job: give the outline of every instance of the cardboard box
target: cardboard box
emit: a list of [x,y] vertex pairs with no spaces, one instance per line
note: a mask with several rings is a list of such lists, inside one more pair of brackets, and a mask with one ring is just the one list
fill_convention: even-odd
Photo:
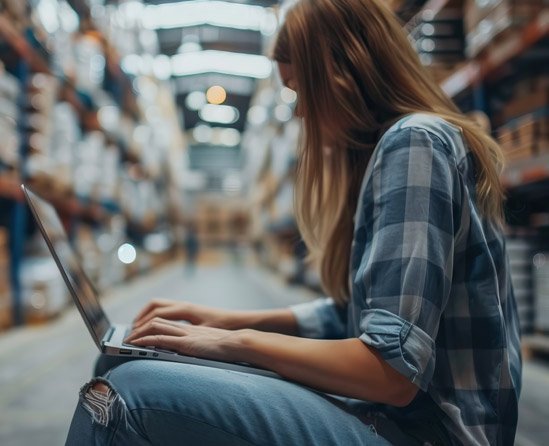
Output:
[[9,244],[9,236],[8,231],[4,228],[0,228],[0,331],[12,325],[12,310],[11,303],[10,280],[9,249],[8,242]]
[[501,119],[505,122],[518,117],[542,108],[549,108],[549,87],[536,89],[526,94],[517,95],[501,109]]
[[514,146],[508,150],[504,150],[504,155],[507,162],[520,160],[529,158],[533,156],[534,154],[531,146]]
[[473,31],[479,23],[491,15],[496,9],[504,10],[508,10],[510,14],[520,20],[523,20],[526,16],[530,17],[541,10],[542,6],[542,0],[465,0],[464,7],[464,29],[466,33]]
[[424,21],[411,31],[411,36],[416,39],[424,37],[439,38],[463,38],[463,21],[461,18],[457,20],[443,20]]
[[549,154],[549,138],[544,138],[537,141],[535,149],[538,155]]
[[528,114],[514,120],[497,130],[497,140],[508,159],[521,159],[525,157],[548,152],[549,130],[549,113],[542,111]]
[[12,315],[11,300],[11,296],[8,294],[0,294],[0,331],[4,330],[12,325],[12,321],[13,317]]
[[508,151],[513,149],[515,145],[516,138],[515,131],[509,128],[503,127],[498,130],[497,140],[501,147],[503,151]]

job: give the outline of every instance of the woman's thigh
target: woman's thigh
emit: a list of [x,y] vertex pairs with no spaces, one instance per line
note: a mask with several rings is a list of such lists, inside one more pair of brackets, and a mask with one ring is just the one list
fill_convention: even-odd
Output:
[[[102,382],[114,392],[105,404],[97,400],[97,394],[89,396],[90,385],[83,387],[79,406],[73,420],[67,444],[101,444],[126,445],[150,444],[167,446],[172,445],[266,445],[295,446],[312,445],[388,445],[369,425],[347,411],[343,403],[326,395],[287,381],[256,375],[185,364],[143,360],[125,363],[110,371]],[[97,417],[99,408],[108,412],[109,416]],[[95,409],[94,422],[89,421]]]

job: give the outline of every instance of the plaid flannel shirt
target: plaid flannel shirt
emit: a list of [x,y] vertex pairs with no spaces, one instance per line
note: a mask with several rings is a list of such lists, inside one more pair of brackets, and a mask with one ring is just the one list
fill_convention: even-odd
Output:
[[413,114],[402,119],[390,128],[379,141],[366,171],[357,208],[351,256],[351,299],[345,308],[337,307],[330,297],[292,307],[303,336],[321,338],[356,337],[377,350],[384,360],[419,387],[418,395],[407,408],[377,406],[381,412],[401,425],[432,423],[433,413],[453,444],[476,445],[513,445],[517,421],[517,406],[521,382],[521,364],[518,319],[503,237],[497,228],[480,216],[475,201],[474,161],[463,140],[460,129],[437,117],[425,114]]

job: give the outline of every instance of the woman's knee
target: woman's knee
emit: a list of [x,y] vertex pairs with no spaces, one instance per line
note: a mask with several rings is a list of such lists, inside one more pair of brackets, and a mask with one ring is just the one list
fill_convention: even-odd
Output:
[[101,354],[97,358],[94,368],[93,376],[98,377],[105,376],[108,372],[110,370],[120,365],[133,360],[140,359],[138,358],[132,358],[116,356],[112,356]]
[[[108,381],[102,378],[94,378],[87,384],[83,386],[80,392],[80,398],[82,406],[89,414],[93,422],[97,423],[103,426],[108,426],[111,422],[113,418],[124,418],[126,409],[124,400],[120,396],[113,388]],[[116,420],[117,424],[120,420]]]

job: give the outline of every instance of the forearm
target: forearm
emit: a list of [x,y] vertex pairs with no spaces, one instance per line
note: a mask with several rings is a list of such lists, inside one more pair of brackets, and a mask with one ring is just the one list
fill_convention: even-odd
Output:
[[266,333],[249,330],[245,330],[240,333],[236,356],[238,360],[271,369],[284,377],[325,392],[360,399],[400,406],[408,404],[417,392],[417,387],[383,360],[376,351],[355,338],[342,340],[317,340],[293,337],[272,333]]
[[271,332],[295,336],[298,334],[298,326],[297,321],[293,313],[290,309],[283,309],[243,311],[233,313],[233,318],[232,327],[226,327],[234,329],[247,328],[267,332]]

